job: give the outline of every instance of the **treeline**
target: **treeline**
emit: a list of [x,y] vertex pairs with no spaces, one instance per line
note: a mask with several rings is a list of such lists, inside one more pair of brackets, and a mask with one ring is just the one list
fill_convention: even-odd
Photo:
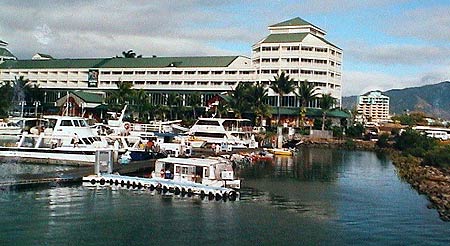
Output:
[[[427,165],[444,168],[450,168],[450,144],[443,144],[438,140],[434,138],[428,137],[421,133],[410,128],[408,129],[396,135],[393,140],[394,140],[393,147],[401,152],[405,155],[409,155],[421,158],[424,165]],[[382,145],[386,141],[382,140],[378,145]],[[385,136],[382,138],[386,138],[386,134]]]

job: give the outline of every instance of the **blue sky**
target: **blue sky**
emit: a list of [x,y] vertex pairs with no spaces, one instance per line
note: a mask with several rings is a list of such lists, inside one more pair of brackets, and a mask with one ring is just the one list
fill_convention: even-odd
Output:
[[160,1],[135,0],[126,2],[117,0],[101,1],[66,1],[38,0],[30,2],[5,0],[0,3],[3,12],[0,18],[0,39],[8,42],[10,50],[21,59],[28,59],[37,52],[46,53],[58,58],[93,57],[110,57],[120,54],[123,50],[132,49],[143,56],[240,55],[250,56],[251,45],[268,35],[267,26],[296,17],[302,18],[327,31],[327,39],[343,49],[344,53],[343,70],[343,95],[355,95],[374,89],[383,90],[436,83],[450,79],[450,1],[368,0],[306,0],[286,1],[266,0],[244,1],[225,0],[217,1],[174,0]]

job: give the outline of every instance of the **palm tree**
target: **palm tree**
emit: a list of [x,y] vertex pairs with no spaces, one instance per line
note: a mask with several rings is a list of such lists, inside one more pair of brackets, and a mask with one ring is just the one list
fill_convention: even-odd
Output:
[[147,107],[148,109],[149,99],[148,101],[149,97],[148,94],[142,89],[140,89],[136,91],[135,90],[132,96],[133,106],[133,108],[137,111],[138,115],[138,118],[141,119],[146,111]]
[[270,87],[274,92],[278,94],[278,99],[277,110],[278,116],[277,121],[279,125],[280,122],[280,114],[281,98],[285,95],[290,93],[294,91],[295,87],[295,83],[294,79],[290,78],[288,74],[287,76],[284,71],[278,75],[274,77],[274,81],[272,81]]
[[252,84],[246,83],[239,83],[236,87],[234,91],[232,92],[230,97],[228,97],[226,101],[229,108],[233,110],[235,117],[240,118],[242,117],[242,113],[246,111],[249,111],[250,107],[249,100],[249,93],[251,85]]
[[300,101],[300,114],[301,118],[300,120],[301,124],[299,124],[303,127],[306,114],[306,108],[310,102],[317,98],[318,94],[316,90],[317,90],[317,87],[305,80],[306,81],[301,81],[297,86],[296,96],[299,97]]
[[326,115],[329,111],[336,103],[336,99],[329,94],[323,94],[321,98],[320,99],[320,106],[322,110],[322,132],[325,128],[325,125]]
[[257,83],[257,84],[251,87],[250,88],[249,101],[252,105],[251,107],[256,119],[259,119],[259,124],[262,124],[262,121],[264,117],[271,117],[271,109],[270,105],[267,104],[268,98],[268,89],[264,87],[266,86],[259,84],[261,83]]
[[[122,53],[122,57],[125,58],[142,58],[142,55],[138,55],[131,49],[127,51],[123,51]],[[117,57],[119,57],[118,55]]]
[[[175,107],[176,109],[179,105],[181,101],[180,96],[178,94],[172,93],[167,95],[166,104],[169,109],[170,115],[170,119],[173,119],[173,112]],[[177,115],[176,113],[176,118],[178,118]]]
[[134,94],[134,92],[132,88],[133,84],[129,82],[126,82],[118,81],[116,85],[117,85],[117,90],[113,91],[111,97],[111,101],[116,105],[120,106],[120,108],[124,108],[122,107],[127,103],[131,102],[131,100]]
[[200,93],[196,92],[190,95],[189,96],[189,103],[192,108],[193,112],[193,118],[196,119],[197,119],[197,113],[196,115],[197,107],[198,109],[201,105],[201,97]]

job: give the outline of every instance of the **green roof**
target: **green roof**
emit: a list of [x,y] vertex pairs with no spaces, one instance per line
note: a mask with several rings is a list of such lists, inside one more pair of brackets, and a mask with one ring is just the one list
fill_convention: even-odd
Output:
[[7,61],[1,64],[0,65],[0,69],[34,69],[69,68],[151,68],[174,67],[226,67],[239,57],[237,56],[199,56],[197,57],[161,57],[139,58],[103,58],[81,59],[64,59],[42,60],[27,60]]
[[310,25],[314,26],[314,25],[298,17],[291,19],[283,22],[272,25],[269,27],[274,27],[291,26],[295,26]]
[[309,34],[307,33],[291,33],[287,34],[271,34],[264,39],[263,42],[264,43],[277,43],[296,42],[300,42]]
[[5,48],[1,47],[0,48],[0,56],[9,57],[15,57],[10,51]]
[[72,91],[71,93],[83,100],[84,102],[89,103],[103,103],[103,96],[97,93],[93,93],[80,91]]

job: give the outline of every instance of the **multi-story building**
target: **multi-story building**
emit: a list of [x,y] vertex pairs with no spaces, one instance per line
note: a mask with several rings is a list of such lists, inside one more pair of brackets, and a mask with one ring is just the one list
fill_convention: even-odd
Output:
[[[314,84],[317,87],[320,94],[330,94],[336,99],[339,107],[341,99],[342,69],[342,50],[325,39],[326,32],[318,27],[299,18],[295,18],[290,20],[269,26],[270,35],[253,45],[252,50],[252,60],[253,64],[257,70],[258,80],[265,84],[269,85],[275,76],[283,71],[297,81],[307,81]],[[295,107],[299,106],[299,102],[295,100],[295,96],[292,92],[282,100],[281,106],[286,107]],[[319,107],[317,100],[312,102],[309,106],[314,107]],[[277,96],[272,91],[271,96]]]
[[370,91],[358,97],[357,113],[363,116],[364,120],[370,122],[386,122],[389,118],[389,97],[381,93],[381,91]]
[[[306,80],[318,87],[320,93],[329,93],[338,100],[339,106],[341,98],[341,76],[342,50],[328,41],[324,39],[325,31],[299,18],[295,18],[284,22],[269,26],[270,35],[253,45],[252,58],[241,56],[208,56],[186,57],[110,58],[82,59],[54,59],[50,56],[39,54],[34,56],[32,60],[22,60],[6,61],[0,64],[0,82],[12,81],[21,76],[45,90],[46,102],[54,102],[69,90],[102,91],[108,96],[113,90],[118,89],[116,85],[119,81],[132,83],[134,89],[144,89],[150,96],[152,104],[162,104],[169,93],[178,93],[183,100],[183,105],[189,104],[188,95],[195,92],[201,93],[204,106],[213,97],[219,93],[232,91],[240,83],[253,83],[260,82],[269,86],[275,75],[284,71],[292,78],[298,81]],[[292,93],[283,97],[281,107],[299,107],[299,102]],[[270,91],[269,105],[277,106],[276,94]],[[318,107],[318,102],[312,102],[310,107]]]

